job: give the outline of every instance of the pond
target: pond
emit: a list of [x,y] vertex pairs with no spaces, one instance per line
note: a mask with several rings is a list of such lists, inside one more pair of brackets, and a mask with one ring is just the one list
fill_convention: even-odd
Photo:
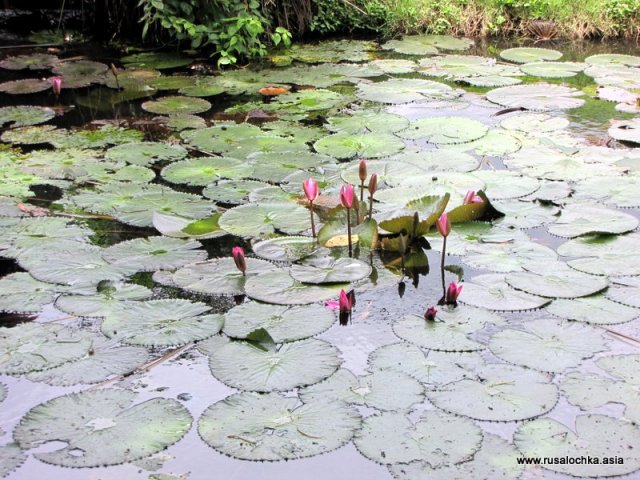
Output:
[[[424,35],[386,42],[341,39],[296,46],[259,64],[219,73],[206,60],[175,52],[142,52],[125,55],[92,44],[5,49],[0,60],[0,179],[0,400],[0,475],[8,478],[121,479],[427,479],[560,478],[626,475],[640,469],[639,391],[640,385],[640,213],[640,55],[633,44],[483,41]],[[544,467],[519,464],[518,458],[564,459]],[[601,465],[565,464],[580,456],[599,458]]]

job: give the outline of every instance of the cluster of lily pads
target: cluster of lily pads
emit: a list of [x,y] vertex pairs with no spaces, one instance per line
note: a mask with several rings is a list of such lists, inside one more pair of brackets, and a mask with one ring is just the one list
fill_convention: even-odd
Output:
[[[637,216],[622,209],[640,207],[640,150],[609,142],[597,146],[573,131],[565,112],[590,102],[618,101],[621,119],[607,131],[616,140],[638,144],[637,97],[640,57],[596,54],[582,63],[560,62],[561,52],[535,48],[508,49],[495,59],[466,55],[469,40],[427,35],[390,41],[380,47],[406,56],[388,59],[374,42],[338,41],[296,47],[272,60],[278,67],[211,74],[161,74],[193,62],[178,54],[144,53],[122,58],[118,66],[41,54],[8,57],[0,68],[53,71],[62,91],[93,86],[77,102],[90,102],[93,91],[113,90],[112,103],[146,97],[141,107],[169,128],[166,141],[150,141],[141,130],[112,125],[66,129],[52,125],[57,109],[29,105],[0,108],[3,147],[0,151],[0,256],[14,261],[21,270],[0,278],[0,311],[35,316],[51,306],[71,317],[64,322],[34,321],[0,329],[0,374],[55,386],[98,385],[50,400],[27,411],[13,432],[13,442],[0,448],[0,475],[10,474],[32,450],[56,439],[64,445],[30,454],[48,464],[71,467],[109,466],[144,459],[183,439],[194,419],[181,401],[161,397],[140,401],[132,391],[111,386],[134,371],[142,374],[165,352],[194,347],[207,359],[213,379],[238,391],[208,407],[196,422],[201,439],[217,451],[241,460],[292,460],[328,452],[352,441],[363,456],[386,467],[394,478],[517,478],[524,472],[516,457],[621,456],[623,465],[543,465],[557,472],[589,477],[621,475],[640,469],[638,420],[639,354],[612,354],[607,326],[637,321],[640,316],[640,239]],[[339,347],[322,335],[337,322],[332,307],[356,313],[354,290],[361,301],[429,272],[428,249],[442,252],[441,276],[427,275],[423,309],[388,319],[373,300],[370,313],[397,337],[368,353],[366,374],[356,376],[344,361]],[[533,77],[562,78],[589,74],[604,101],[588,98],[584,91],[559,83],[538,83]],[[100,245],[101,222],[134,231],[137,238]],[[572,426],[550,416],[560,397],[583,411]],[[48,80],[0,84],[6,93],[56,89],[57,81]],[[30,203],[40,185],[59,187],[62,197],[46,208]],[[512,441],[484,431],[484,422],[519,422]],[[620,419],[593,411],[611,402],[625,405]],[[236,105],[217,112],[216,95],[238,95]],[[225,237],[237,247],[218,257],[208,255]],[[563,240],[557,248],[542,244],[540,231]],[[499,87],[481,93],[464,91],[460,85]],[[595,370],[586,374],[582,366],[596,355]],[[0,399],[11,396],[11,387],[0,386]],[[514,313],[535,310],[524,320]]]

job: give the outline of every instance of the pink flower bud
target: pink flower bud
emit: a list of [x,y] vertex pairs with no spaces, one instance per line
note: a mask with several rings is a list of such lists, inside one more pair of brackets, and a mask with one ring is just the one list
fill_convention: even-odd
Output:
[[354,201],[354,189],[353,185],[349,184],[347,185],[343,185],[340,190],[340,201],[343,207],[348,209],[352,208]]
[[370,195],[372,196],[377,190],[377,184],[378,178],[376,173],[373,173],[370,178],[368,186],[368,190]]
[[365,181],[367,177],[367,168],[366,161],[362,159],[359,163],[359,178],[361,182]]
[[446,238],[450,233],[451,229],[451,225],[446,212],[443,212],[439,219],[436,222],[436,227],[438,231],[442,236]]
[[463,286],[462,284],[458,284],[451,282],[447,290],[446,294],[445,303],[449,305],[455,305],[460,294],[462,290]]
[[52,77],[50,80],[52,84],[52,89],[55,95],[58,96],[60,95],[62,87],[62,79],[63,78],[55,76],[57,77]]
[[302,182],[304,192],[308,201],[311,202],[315,201],[318,197],[320,193],[318,183],[311,178],[310,178]]
[[465,205],[477,203],[483,203],[483,199],[480,196],[476,195],[475,191],[469,190],[471,191],[468,191],[464,198],[463,203]]
[[236,246],[232,248],[232,256],[235,264],[238,270],[244,275],[246,271],[247,267],[243,248],[239,247],[240,246]]
[[352,302],[348,294],[343,290],[341,290],[339,298],[339,306],[340,312],[350,312],[352,309]]
[[430,306],[426,311],[424,315],[425,320],[430,321],[434,321],[437,313],[437,309],[433,306]]

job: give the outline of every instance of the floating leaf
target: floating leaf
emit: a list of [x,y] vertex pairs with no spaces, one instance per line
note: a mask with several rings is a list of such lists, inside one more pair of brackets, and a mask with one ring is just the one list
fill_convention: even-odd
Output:
[[228,157],[205,157],[201,158],[195,158],[173,163],[165,167],[161,173],[164,179],[172,183],[200,186],[205,186],[221,178],[240,178],[250,176],[253,170],[251,166],[240,160]]
[[437,390],[427,392],[428,399],[438,407],[446,411],[478,420],[489,421],[510,421],[523,420],[539,416],[551,410],[556,404],[558,397],[557,387],[551,383],[547,375],[522,367],[498,364],[487,364],[476,369],[477,378],[465,378],[446,385]]
[[253,276],[274,270],[273,264],[263,260],[251,258],[246,258],[247,268],[244,276],[237,268],[232,258],[219,258],[186,266],[171,274],[169,286],[174,286],[190,292],[211,295],[239,295],[244,293],[245,282]]
[[396,480],[450,480],[483,479],[518,480],[525,468],[518,461],[522,454],[511,444],[502,438],[494,434],[484,433],[481,449],[475,453],[472,460],[454,465],[440,467],[435,469],[430,467],[426,462],[418,461],[390,466],[389,469]]
[[27,458],[27,456],[17,444],[13,443],[0,446],[0,477],[5,477],[14,471],[20,466],[22,465]]
[[[265,394],[242,393],[231,396],[209,407],[200,418],[198,426],[199,434],[208,445],[225,454],[242,460],[263,461],[289,460],[313,456],[336,449],[347,443],[360,424],[360,416],[355,409],[339,402],[327,402],[323,401],[300,404],[297,398],[284,396],[274,393]],[[329,425],[326,419],[331,419]]]
[[[294,204],[272,203],[242,205],[228,210],[221,216],[219,223],[221,228],[231,234],[246,237],[255,237],[267,235],[277,231],[289,234],[296,234],[309,229],[309,212],[305,208]],[[316,219],[316,224],[320,220]]]
[[640,67],[640,57],[631,55],[621,54],[597,54],[589,56],[585,60],[585,62],[591,65],[602,65],[606,67],[612,67],[622,65],[634,67]]
[[427,142],[438,144],[451,144],[464,143],[472,141],[482,137],[488,132],[488,128],[482,123],[475,120],[462,117],[433,117],[414,120],[406,131],[398,133],[401,137],[409,139],[420,139],[425,138]]
[[568,87],[560,85],[539,83],[532,84],[520,85],[498,88],[487,92],[486,97],[489,101],[506,107],[515,108],[521,108],[533,111],[547,111],[577,108],[583,105],[585,101],[576,97],[583,95],[581,91]]
[[605,293],[607,298],[623,305],[638,308],[640,308],[640,288],[628,286],[617,286],[615,287],[610,287]]
[[70,467],[100,467],[130,462],[158,452],[179,441],[191,427],[191,415],[177,400],[156,398],[134,405],[136,394],[128,390],[103,389],[70,394],[55,398],[31,409],[21,420],[14,433],[14,438],[22,448],[29,449],[54,441],[65,442],[56,450],[33,454],[36,458],[48,464]]
[[509,130],[515,130],[527,133],[532,132],[552,132],[564,129],[569,126],[570,122],[566,118],[544,114],[529,113],[512,116],[504,120],[500,124],[501,127]]
[[579,199],[596,200],[610,206],[626,208],[635,208],[640,207],[640,198],[637,194],[640,189],[640,177],[598,176],[585,179],[576,184],[574,198]]
[[507,241],[500,243],[485,243],[481,242],[470,246],[466,249],[466,254],[461,261],[470,266],[476,268],[487,269],[500,272],[513,272],[525,270],[529,264],[538,264],[542,262],[555,260],[557,256],[554,250],[548,247],[529,241]]
[[359,260],[348,258],[342,258],[336,259],[332,257],[313,257],[293,266],[289,270],[291,277],[299,282],[310,284],[321,284],[347,282],[353,282],[368,277],[372,270],[370,265]]
[[386,59],[376,59],[368,63],[378,69],[385,73],[391,74],[395,74],[410,73],[416,70],[419,66],[414,61],[402,59],[393,59],[390,58]]
[[504,50],[500,52],[500,57],[508,61],[525,64],[529,62],[550,61],[554,61],[560,59],[563,54],[556,50],[542,48],[526,47],[518,47]]
[[282,109],[298,112],[310,112],[322,110],[327,110],[336,106],[342,103],[346,103],[347,97],[339,93],[330,90],[320,89],[312,89],[310,90],[300,90],[297,92],[279,96],[270,104],[272,108],[278,111]]
[[129,68],[148,69],[171,69],[185,66],[191,63],[191,59],[176,53],[166,52],[142,52],[122,57],[121,62]]
[[437,99],[449,99],[454,98],[459,95],[452,88],[445,84],[433,81],[421,79],[397,78],[393,78],[382,82],[372,83],[362,83],[358,85],[358,89],[357,96],[362,99],[382,103],[398,104]]
[[201,343],[199,348],[209,356],[209,365],[213,375],[223,383],[238,389],[261,392],[282,391],[316,383],[326,378],[337,370],[341,363],[337,348],[322,340],[310,339],[282,344],[277,350],[262,350],[245,341],[231,341],[218,336]]
[[29,106],[6,106],[0,108],[0,126],[13,128],[40,124],[46,122],[55,116],[55,111],[47,107]]
[[55,295],[64,289],[64,286],[47,283],[36,280],[27,273],[23,272],[16,272],[0,278],[0,311],[14,313],[39,313],[45,305],[52,303]]
[[586,205],[571,205],[564,208],[556,222],[548,226],[549,233],[566,238],[574,238],[579,236],[600,233],[618,234],[628,232],[633,230],[638,226],[639,222],[637,218],[628,214],[614,210]]
[[547,311],[552,314],[565,319],[600,325],[618,324],[632,321],[640,317],[640,310],[623,305],[612,301],[600,294],[591,297],[587,297],[570,300],[566,299],[555,300],[551,304],[547,306]]
[[401,139],[389,134],[367,134],[353,135],[345,133],[338,133],[332,135],[326,136],[314,143],[315,150],[323,154],[332,156],[341,159],[349,159],[356,156],[371,158],[387,156],[397,153],[406,147],[404,143]]
[[159,161],[174,161],[183,159],[187,155],[187,151],[179,145],[155,142],[134,142],[110,148],[105,154],[106,158],[115,161],[124,161],[130,164],[144,166],[148,166]]
[[15,375],[57,367],[62,364],[82,357],[87,354],[91,345],[91,341],[89,336],[76,333],[62,325],[30,323],[23,323],[11,328],[0,328],[0,350],[4,352],[0,362],[0,374]]
[[474,306],[499,311],[520,311],[540,308],[548,304],[550,300],[513,289],[504,280],[504,276],[499,274],[485,274],[473,278],[473,282],[465,282],[464,287],[459,300],[463,303]]
[[640,469],[640,456],[634,447],[640,442],[640,430],[633,424],[607,416],[606,415],[579,415],[575,421],[575,431],[556,420],[545,418],[535,420],[521,425],[514,434],[514,440],[517,447],[526,457],[543,458],[547,457],[566,458],[580,458],[585,457],[602,459],[606,458],[619,457],[624,459],[623,463],[594,464],[590,462],[578,463],[565,463],[541,464],[546,469],[575,476],[604,477],[628,474]]
[[60,60],[54,55],[39,53],[32,53],[27,55],[9,56],[0,62],[0,68],[12,70],[22,70],[26,69],[33,70],[47,70],[56,64]]
[[285,236],[266,240],[255,243],[252,248],[255,254],[260,257],[273,261],[282,262],[295,262],[311,255],[318,249],[317,243],[313,238],[298,236]]
[[223,331],[227,336],[235,338],[245,338],[252,332],[258,329],[265,329],[276,343],[289,342],[315,336],[331,327],[335,321],[335,314],[320,304],[290,307],[273,305],[256,302],[248,302],[233,308],[226,313]]
[[214,213],[211,217],[196,221],[187,218],[154,212],[153,219],[153,226],[163,235],[168,237],[181,238],[206,239],[215,238],[228,234],[220,228],[218,223],[219,217],[223,214],[219,212]]
[[418,460],[424,461],[434,469],[470,460],[479,448],[482,440],[482,430],[468,419],[457,417],[433,410],[424,412],[416,423],[412,423],[403,413],[389,412],[364,418],[362,429],[355,435],[354,445],[364,456],[377,463],[389,465],[406,463]]
[[640,121],[637,117],[629,120],[615,122],[608,130],[608,134],[616,140],[640,144]]
[[327,300],[338,297],[341,290],[347,288],[349,284],[309,285],[296,281],[285,271],[274,271],[272,272],[264,273],[248,279],[245,288],[246,294],[252,299],[274,304],[283,305],[303,305]]
[[211,108],[211,104],[207,101],[203,99],[183,96],[167,96],[142,103],[142,108],[146,111],[158,114],[194,114],[206,112]]
[[596,293],[605,289],[609,283],[606,278],[600,278],[574,271],[562,264],[558,264],[560,268],[553,268],[551,262],[541,262],[540,271],[534,272],[514,272],[505,276],[505,282],[514,288],[536,295],[552,298],[571,298],[582,297]]
[[17,80],[0,83],[0,92],[13,95],[20,94],[29,94],[41,92],[51,88],[51,81],[44,79],[23,79],[21,80]]
[[[505,321],[494,313],[485,310],[467,307],[459,307],[454,309],[439,309],[436,317],[438,321],[426,321],[423,316],[413,315],[408,315],[393,324],[393,331],[400,338],[423,348],[440,351],[453,352],[466,352],[482,350],[486,348],[484,344],[470,338],[472,334],[484,328],[486,324],[501,324]],[[468,284],[464,284],[463,292]]]
[[437,54],[439,49],[445,50],[460,51],[469,49],[475,43],[471,40],[444,35],[423,34],[425,35],[412,35],[403,37],[401,40],[392,40],[382,45],[382,49],[393,50],[399,53],[411,55],[432,55]]
[[526,63],[520,67],[522,71],[528,75],[546,78],[567,78],[575,76],[584,69],[587,65],[573,62],[546,62],[538,62]]
[[71,315],[87,317],[103,317],[112,312],[124,301],[140,300],[148,298],[152,296],[153,292],[145,287],[136,284],[116,283],[106,281],[98,284],[96,289],[92,294],[84,295],[64,294],[58,297],[55,304],[56,308]]
[[202,246],[199,242],[192,240],[184,240],[159,236],[144,238],[138,238],[113,245],[105,249],[102,257],[112,264],[122,264],[139,271],[153,271],[161,269],[172,270],[190,263],[206,260],[208,254],[203,250],[197,250]]
[[[322,400],[335,402],[340,401],[356,405],[361,405],[384,411],[404,411],[409,410],[411,406],[424,400],[424,388],[419,381],[403,373],[387,371],[375,371],[369,375],[357,376],[345,369],[340,369],[324,381],[302,389],[299,394],[302,401],[309,402]],[[393,385],[393,389],[389,389],[389,385]]]
[[[581,361],[607,349],[607,342],[601,331],[587,325],[550,319],[540,319],[527,322],[524,326],[524,331],[512,329],[503,330],[494,335],[489,342],[489,347],[496,356],[508,362],[546,372],[562,372],[569,368],[578,366]],[[530,351],[535,351],[536,355],[531,355]]]
[[180,346],[193,341],[202,340],[216,334],[221,330],[223,323],[223,316],[209,313],[210,307],[204,304],[181,299],[162,299],[123,303],[119,308],[115,308],[105,318],[101,326],[101,330],[106,336],[120,338],[125,344],[157,347]]
[[410,122],[405,117],[398,115],[383,112],[369,111],[362,111],[348,116],[333,116],[327,118],[326,128],[333,132],[351,134],[351,135],[369,132],[380,133],[393,133],[406,129]]
[[608,275],[612,276],[633,275],[640,275],[640,252],[638,245],[639,235],[635,233],[624,235],[589,235],[571,240],[558,247],[558,253],[563,256],[586,257],[567,261],[568,265],[577,270],[595,275]]

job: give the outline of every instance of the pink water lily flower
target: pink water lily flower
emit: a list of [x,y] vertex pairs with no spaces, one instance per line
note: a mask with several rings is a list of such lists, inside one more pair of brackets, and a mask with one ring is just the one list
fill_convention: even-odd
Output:
[[236,246],[232,248],[232,256],[235,264],[238,269],[244,276],[247,268],[244,251],[242,247]]
[[464,205],[472,204],[477,203],[483,203],[483,199],[479,196],[477,195],[475,191],[469,190],[465,196],[463,202]]
[[436,317],[437,311],[437,310],[434,306],[430,306],[426,311],[424,315],[425,320],[430,321],[434,321]]
[[451,282],[447,290],[445,299],[445,303],[449,305],[457,305],[457,300],[462,290],[463,286],[462,284],[456,284],[455,282]]
[[52,84],[52,89],[55,95],[58,96],[60,95],[62,87],[62,79],[63,78],[55,76],[57,77],[52,77],[50,80]]
[[442,236],[446,238],[450,234],[451,230],[451,224],[449,220],[446,212],[443,212],[442,214],[436,222],[436,227],[438,231]]
[[315,201],[318,197],[320,193],[319,187],[317,182],[314,179],[310,178],[302,182],[304,192],[308,201],[311,202]]
[[349,209],[353,207],[354,197],[354,189],[353,185],[349,184],[347,185],[343,185],[340,190],[340,201],[343,207]]

